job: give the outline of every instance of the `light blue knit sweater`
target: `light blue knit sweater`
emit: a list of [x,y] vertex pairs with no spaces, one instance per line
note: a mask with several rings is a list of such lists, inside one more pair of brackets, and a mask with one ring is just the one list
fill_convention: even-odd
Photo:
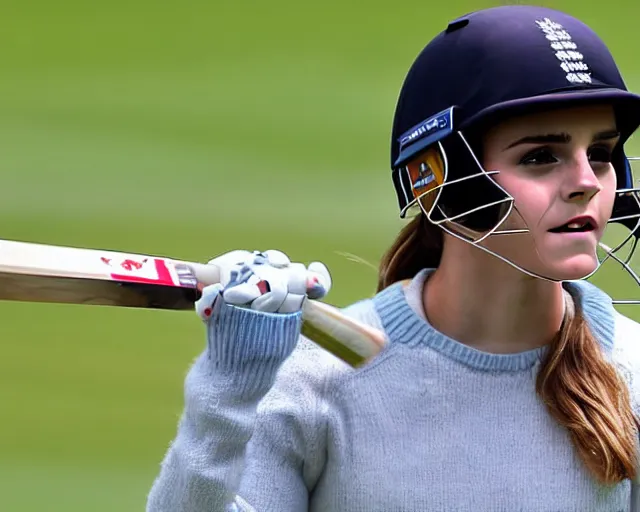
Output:
[[[185,408],[179,427],[148,498],[147,512],[224,512],[233,510],[267,512],[606,512],[639,511],[634,485],[628,482],[607,489],[595,483],[576,457],[565,430],[555,424],[535,394],[534,384],[542,349],[510,355],[482,353],[434,331],[421,312],[421,290],[428,271],[421,272],[405,290],[398,284],[345,310],[348,314],[385,331],[391,344],[371,365],[356,371],[299,335],[300,316],[264,314],[225,306],[216,322],[208,327],[208,347],[191,368],[185,383]],[[628,381],[637,411],[640,398],[640,326],[613,310],[610,298],[586,282],[566,283],[579,292],[580,301],[594,334]]]

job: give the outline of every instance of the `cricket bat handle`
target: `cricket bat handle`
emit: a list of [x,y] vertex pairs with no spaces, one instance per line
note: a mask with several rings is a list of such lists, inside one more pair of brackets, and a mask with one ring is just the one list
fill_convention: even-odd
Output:
[[[305,299],[302,309],[302,334],[309,339],[352,366],[357,367],[364,365],[378,354],[385,346],[387,342],[384,333],[352,318],[346,316],[335,307],[315,300]],[[192,269],[198,282],[205,286],[220,283],[220,268],[213,264],[185,263]]]

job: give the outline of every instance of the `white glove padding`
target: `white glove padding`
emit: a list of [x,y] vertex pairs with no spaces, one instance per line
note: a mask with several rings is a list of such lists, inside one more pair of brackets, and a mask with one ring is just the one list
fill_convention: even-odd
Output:
[[196,305],[197,313],[204,319],[210,318],[213,303],[217,295],[221,295],[226,303],[265,312],[284,313],[296,312],[301,308],[305,297],[316,299],[324,298],[331,288],[331,277],[325,265],[319,262],[313,262],[307,267],[300,263],[293,263],[282,251],[271,250],[263,252],[233,251],[208,262],[220,267],[220,284],[205,288],[202,297]]

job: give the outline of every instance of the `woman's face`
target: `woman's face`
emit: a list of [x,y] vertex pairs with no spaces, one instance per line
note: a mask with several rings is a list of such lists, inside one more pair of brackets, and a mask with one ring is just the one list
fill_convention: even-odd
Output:
[[556,280],[569,280],[582,278],[592,273],[598,266],[596,250],[612,211],[617,183],[611,160],[612,151],[619,140],[613,110],[610,106],[589,106],[547,112],[519,117],[504,122],[489,131],[484,138],[484,166],[487,171],[498,170],[492,177],[513,197],[516,210],[499,229],[527,228],[530,233],[490,236],[481,244],[531,272]]

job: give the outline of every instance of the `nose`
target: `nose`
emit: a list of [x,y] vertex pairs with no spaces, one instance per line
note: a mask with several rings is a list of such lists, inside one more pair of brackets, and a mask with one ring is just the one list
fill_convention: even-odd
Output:
[[593,169],[587,155],[583,155],[576,159],[571,168],[567,170],[565,174],[566,178],[564,190],[564,199],[569,202],[580,203],[588,203],[602,188],[600,181]]

